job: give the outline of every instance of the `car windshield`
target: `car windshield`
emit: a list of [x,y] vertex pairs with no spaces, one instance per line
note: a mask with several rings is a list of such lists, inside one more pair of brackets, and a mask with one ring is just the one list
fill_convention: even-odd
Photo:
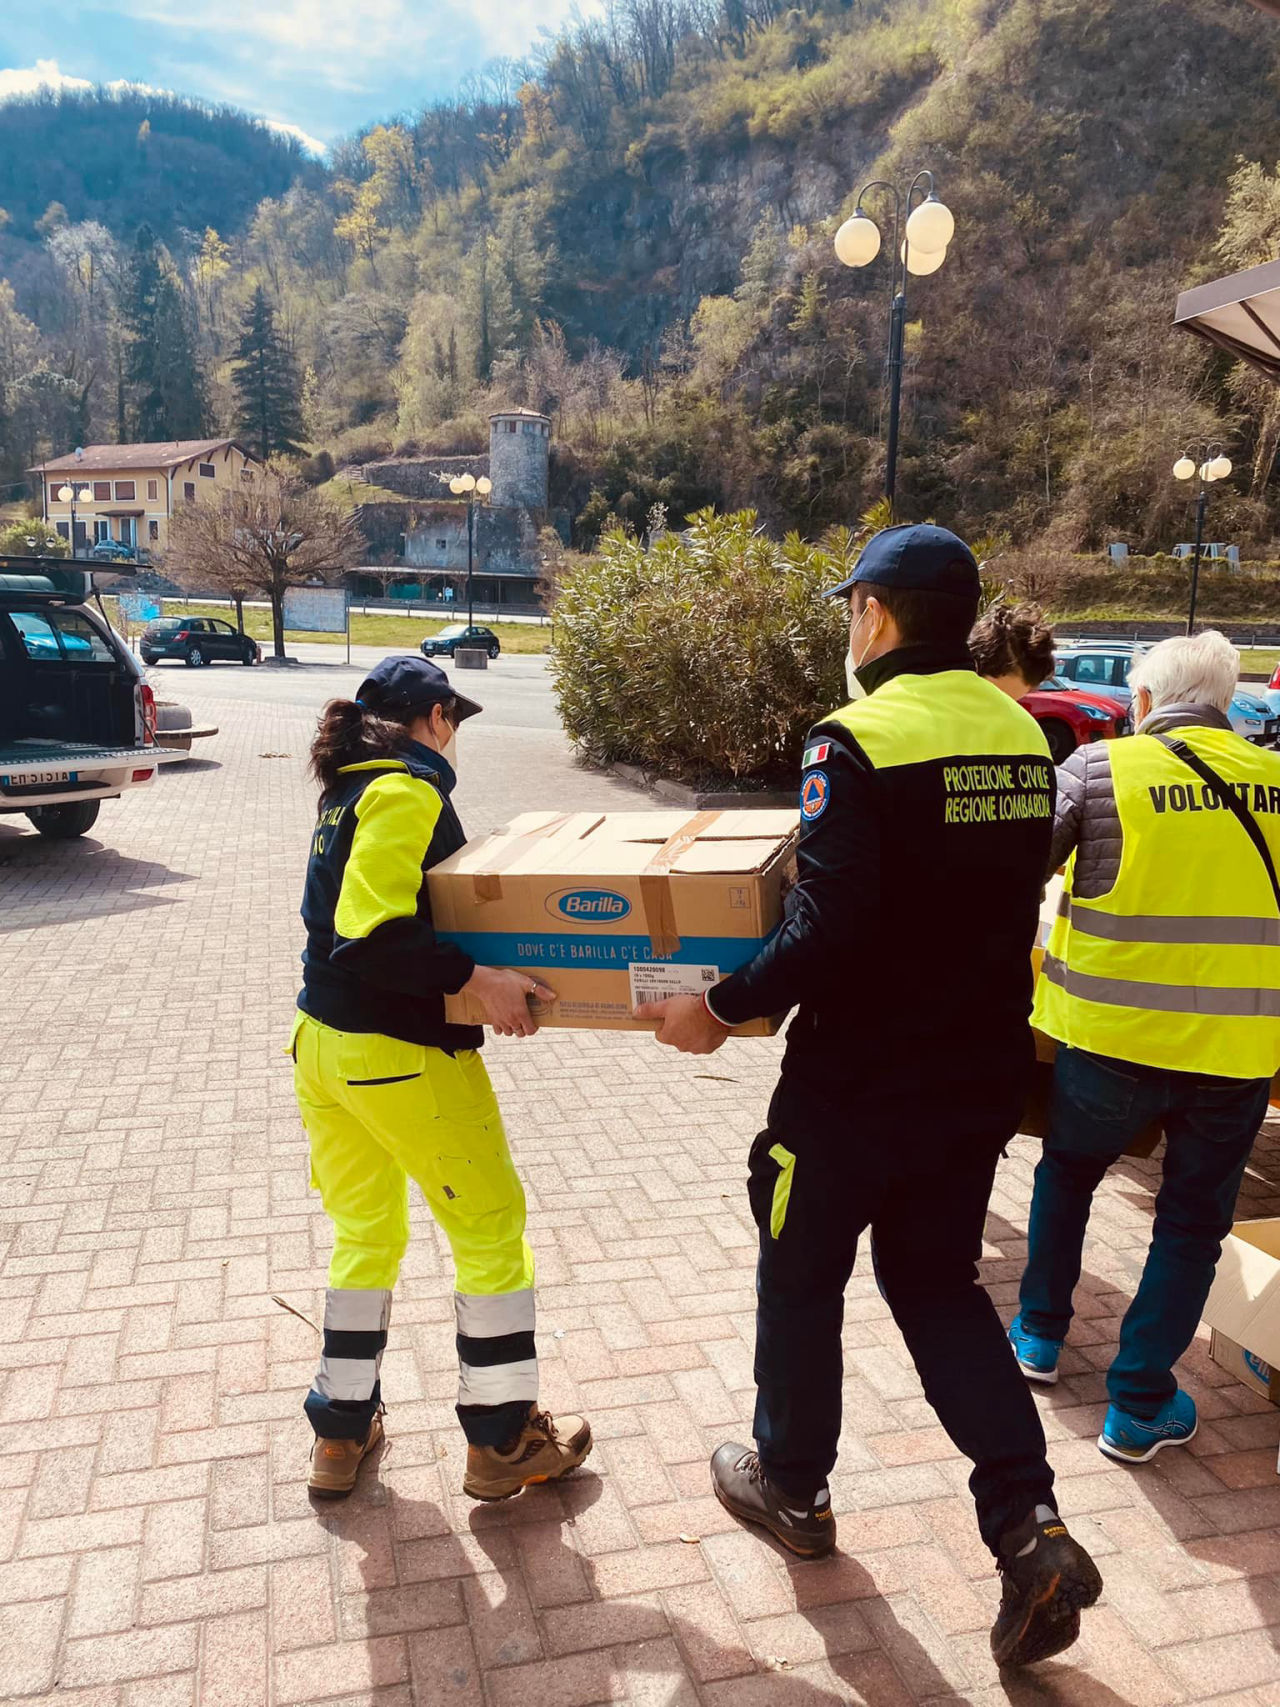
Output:
[[1066,691],[1071,685],[1058,675],[1051,675],[1039,684],[1039,691]]
[[443,639],[453,639],[463,637],[468,631],[465,624],[453,624],[444,628],[437,637]]
[[184,619],[174,618],[164,618],[153,621],[149,626],[151,632],[155,633],[175,631],[182,626]]

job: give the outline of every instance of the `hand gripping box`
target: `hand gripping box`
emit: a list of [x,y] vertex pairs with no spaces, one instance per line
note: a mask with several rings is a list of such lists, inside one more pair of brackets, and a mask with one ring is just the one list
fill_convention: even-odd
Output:
[[[753,957],[781,922],[784,895],[793,878],[798,819],[790,810],[531,813],[474,842],[431,869],[427,877],[436,934],[459,945],[480,964],[509,967],[535,974],[557,994],[555,1002],[533,1006],[540,1024],[581,1029],[651,1029],[631,1016],[635,1003],[680,993],[701,993]],[[469,997],[448,997],[446,1015],[455,1022],[479,1022],[484,1016]],[[738,1035],[772,1035],[781,1022],[770,1018],[737,1028]]]

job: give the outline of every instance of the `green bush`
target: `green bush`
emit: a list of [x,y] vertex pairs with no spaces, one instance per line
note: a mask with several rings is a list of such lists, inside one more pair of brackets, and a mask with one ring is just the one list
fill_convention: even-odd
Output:
[[581,751],[598,762],[628,761],[668,777],[702,785],[726,781],[779,783],[795,779],[806,730],[845,698],[842,668],[847,639],[843,605],[821,599],[854,556],[856,534],[833,534],[824,549],[790,535],[782,544],[763,533],[752,510],[722,517],[704,509],[693,516],[685,533],[663,535],[648,548],[620,530],[605,535],[596,556],[567,568],[559,584],[552,661],[555,690],[564,726]]
[[45,555],[66,556],[69,552],[69,542],[61,537],[54,527],[38,519],[16,521],[0,530],[0,555]]

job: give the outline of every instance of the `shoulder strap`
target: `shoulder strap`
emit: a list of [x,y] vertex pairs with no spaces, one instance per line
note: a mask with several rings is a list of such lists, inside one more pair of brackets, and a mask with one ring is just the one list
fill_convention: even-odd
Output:
[[1200,777],[1224,806],[1232,812],[1252,842],[1266,869],[1277,907],[1280,912],[1280,879],[1264,835],[1255,818],[1232,787],[1183,739],[1156,734],[1155,738]]

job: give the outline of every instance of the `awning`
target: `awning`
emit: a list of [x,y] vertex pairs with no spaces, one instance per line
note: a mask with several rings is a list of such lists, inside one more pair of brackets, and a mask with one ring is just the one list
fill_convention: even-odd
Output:
[[1280,384],[1280,259],[1245,270],[1179,294],[1174,323],[1257,368],[1274,381]]
[[117,518],[129,517],[140,518],[144,516],[146,512],[141,509],[122,509],[117,508],[97,510],[93,513],[100,517]]

